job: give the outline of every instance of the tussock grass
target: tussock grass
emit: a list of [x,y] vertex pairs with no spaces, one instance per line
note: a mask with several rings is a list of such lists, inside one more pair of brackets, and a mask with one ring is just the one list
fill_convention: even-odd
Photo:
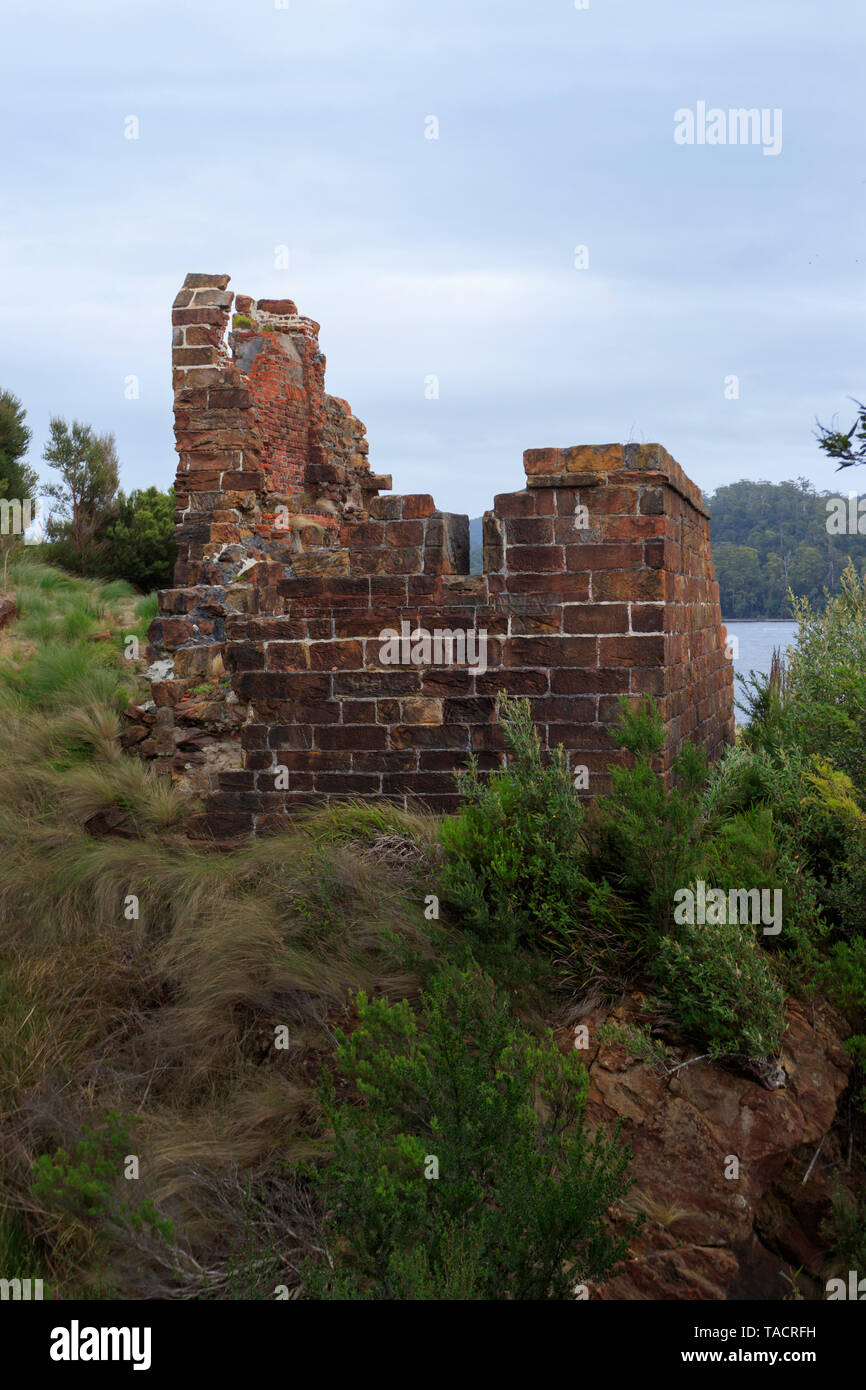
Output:
[[[220,855],[183,835],[183,825],[196,803],[121,750],[119,708],[148,692],[137,685],[141,667],[123,659],[123,635],[144,631],[155,609],[155,595],[131,604],[129,586],[76,580],[26,557],[8,576],[22,618],[0,639],[0,1094],[0,1204],[26,1240],[46,1251],[52,1279],[70,1289],[165,1297],[227,1296],[231,1265],[248,1219],[275,1251],[299,1248],[312,1218],[302,1184],[284,1210],[261,1198],[284,1164],[310,1154],[320,1120],[315,1081],[331,1056],[334,1026],[347,1021],[352,990],[396,998],[415,995],[418,983],[406,960],[430,958],[422,896],[438,855],[435,817],[357,803],[319,809],[282,834]],[[29,1189],[37,1155],[67,1146],[111,1108],[137,1118],[136,1146],[142,1157],[141,1188],[176,1225],[173,1241],[113,1228],[108,1247],[84,1220],[43,1207]],[[89,641],[96,629],[111,629],[111,641]],[[288,1047],[276,1048],[276,1029],[287,1029]],[[251,1184],[249,1203],[238,1205],[238,1190]],[[291,1258],[282,1256],[283,1277],[289,1278]]]
[[158,596],[156,591],[151,593],[140,598],[134,605],[134,612],[137,618],[149,624],[151,620],[157,616],[158,610]]
[[631,1190],[620,1202],[620,1209],[630,1217],[644,1216],[649,1224],[657,1225],[668,1231],[679,1222],[700,1216],[698,1209],[684,1207],[671,1200],[659,1199],[642,1190]]

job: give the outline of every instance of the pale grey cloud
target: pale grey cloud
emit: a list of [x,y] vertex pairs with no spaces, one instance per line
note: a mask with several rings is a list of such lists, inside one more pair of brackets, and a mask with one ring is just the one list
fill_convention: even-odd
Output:
[[[188,269],[230,271],[233,288],[258,296],[287,294],[321,324],[330,390],[347,397],[369,428],[373,462],[403,490],[432,490],[441,506],[478,513],[496,492],[520,486],[524,447],[634,437],[661,440],[705,490],[742,476],[833,478],[811,435],[815,415],[827,419],[863,388],[863,206],[861,60],[865,17],[856,0],[697,4],[692,0],[591,0],[587,12],[564,0],[438,0],[295,0],[283,11],[267,0],[70,0],[70,5],[21,0],[5,7],[0,273],[7,321],[0,379],[26,402],[39,453],[50,413],[73,415],[116,433],[127,486],[170,483],[173,473],[167,319],[176,287]],[[675,110],[708,105],[782,108],[784,139],[777,159],[751,147],[678,147],[673,140]],[[139,141],[123,140],[123,119],[133,113],[142,123]],[[730,373],[740,377],[740,399],[725,400],[722,385]],[[439,116],[440,140],[424,140],[424,117]],[[275,245],[290,246],[289,270],[274,269]],[[439,400],[424,399],[426,375],[440,376]],[[589,269],[573,268],[575,245],[589,246]],[[127,375],[139,376],[140,399],[123,399]]]

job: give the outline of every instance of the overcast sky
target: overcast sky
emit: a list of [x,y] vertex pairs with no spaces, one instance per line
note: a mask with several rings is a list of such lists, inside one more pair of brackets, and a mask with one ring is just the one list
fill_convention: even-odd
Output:
[[[169,486],[174,476],[169,350],[171,302],[187,270],[228,272],[235,292],[291,299],[320,324],[329,391],[347,398],[368,429],[373,469],[393,473],[396,491],[432,491],[440,507],[478,515],[498,492],[521,488],[524,448],[624,440],[661,441],[705,491],[740,478],[810,477],[819,488],[843,486],[814,443],[814,419],[854,418],[849,396],[866,396],[864,353],[864,69],[866,9],[861,0],[600,0],[581,10],[568,0],[304,0],[181,0],[4,0],[0,30],[4,54],[0,280],[5,314],[0,382],[23,400],[34,435],[31,463],[39,464],[51,414],[74,417],[116,434],[124,487]],[[675,112],[718,108],[781,111],[781,145],[676,143]],[[125,399],[127,377],[138,377],[139,399]],[[424,394],[428,377],[438,377],[438,400]],[[124,138],[135,116],[140,138]]]

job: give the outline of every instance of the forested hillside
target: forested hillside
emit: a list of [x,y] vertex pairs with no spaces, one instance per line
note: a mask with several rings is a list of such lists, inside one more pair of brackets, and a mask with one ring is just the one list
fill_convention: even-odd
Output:
[[[866,495],[862,506],[861,533],[850,534],[849,528],[857,524],[857,502],[849,506],[848,493],[857,487],[853,478],[835,491],[817,491],[809,481],[802,479],[778,483],[744,480],[721,487],[705,498],[712,512],[712,546],[724,618],[786,618],[792,616],[786,598],[789,586],[798,597],[806,597],[815,609],[823,609],[825,586],[831,594],[839,591],[841,576],[850,557],[860,575],[866,574]],[[481,517],[470,521],[472,571],[481,570]],[[830,498],[844,499],[844,507],[827,508]]]
[[[832,593],[838,592],[841,577],[850,556],[859,574],[866,572],[866,515],[862,522],[864,534],[848,534],[848,490],[855,486],[853,479],[834,491],[818,491],[805,479],[775,483],[743,480],[720,488],[706,498],[712,513],[711,529],[713,554],[721,592],[722,612],[726,618],[774,618],[791,616],[785,597],[789,587],[799,596],[806,596],[814,607],[823,608],[825,587]],[[836,509],[828,510],[828,498],[845,498],[845,515],[839,518]]]

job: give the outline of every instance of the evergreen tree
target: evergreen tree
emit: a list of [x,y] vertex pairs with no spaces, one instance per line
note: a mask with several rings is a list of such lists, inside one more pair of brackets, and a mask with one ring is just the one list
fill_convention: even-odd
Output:
[[50,420],[50,438],[43,455],[49,466],[60,473],[60,480],[47,486],[44,492],[57,503],[46,527],[50,539],[69,540],[77,568],[85,569],[86,553],[98,529],[113,511],[118,485],[118,465],[114,438],[112,434],[97,435],[91,426],[74,421],[70,427],[62,418],[55,417]]
[[38,486],[38,476],[25,460],[32,433],[26,424],[26,413],[20,401],[10,391],[4,390],[0,392],[0,496],[21,501],[34,497]]
[[174,530],[175,494],[173,489],[163,492],[154,487],[118,495],[116,508],[97,532],[94,565],[99,574],[108,578],[124,579],[145,591],[171,587],[177,551]]

